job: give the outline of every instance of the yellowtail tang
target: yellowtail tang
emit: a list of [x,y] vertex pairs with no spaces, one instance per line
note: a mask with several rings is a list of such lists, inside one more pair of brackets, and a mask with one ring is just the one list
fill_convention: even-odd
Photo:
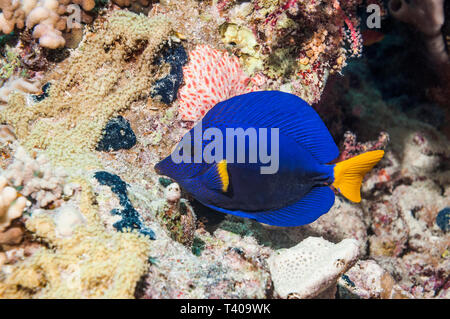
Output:
[[[277,141],[271,134],[267,134],[271,156],[277,151],[277,172],[270,174],[262,174],[261,168],[268,166],[267,162],[258,158],[256,162],[249,162],[249,157],[254,148],[261,145],[252,145],[250,136],[246,136],[245,151],[246,161],[239,163],[236,154],[227,157],[230,148],[238,149],[238,138],[233,138],[232,143],[223,147],[223,152],[215,152],[215,156],[223,153],[223,157],[211,163],[204,160],[197,162],[182,162],[174,161],[172,155],[180,155],[180,148],[154,166],[157,172],[172,178],[201,203],[217,211],[242,217],[250,218],[262,223],[278,226],[297,226],[311,223],[325,213],[333,206],[335,198],[333,187],[349,200],[355,202],[361,202],[360,189],[364,175],[384,156],[384,151],[380,150],[367,152],[336,164],[330,164],[340,153],[327,128],[313,108],[300,98],[292,94],[276,91],[259,91],[233,97],[214,106],[186,135],[191,138],[192,157],[199,153],[197,147],[201,147],[203,151],[208,145],[207,140],[202,140],[201,145],[195,145],[194,131],[199,130],[203,133],[212,128],[218,129],[225,138],[228,129],[278,129]],[[276,141],[278,150],[273,146]],[[260,138],[256,143],[262,143]]]

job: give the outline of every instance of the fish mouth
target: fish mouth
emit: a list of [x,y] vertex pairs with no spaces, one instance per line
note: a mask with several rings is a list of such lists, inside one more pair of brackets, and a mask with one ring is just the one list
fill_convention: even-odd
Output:
[[161,162],[158,162],[158,163],[154,165],[154,169],[157,174],[160,175],[165,175],[161,172],[160,165]]

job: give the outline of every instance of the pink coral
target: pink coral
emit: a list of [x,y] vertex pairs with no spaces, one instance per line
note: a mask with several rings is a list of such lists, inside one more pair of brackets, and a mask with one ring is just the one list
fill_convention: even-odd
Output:
[[358,57],[361,55],[362,49],[362,37],[358,30],[356,29],[354,24],[350,18],[349,18],[341,7],[341,6],[338,0],[334,0],[333,5],[333,6],[343,18],[349,30],[348,38],[350,42],[352,50],[351,56],[355,56]]
[[356,135],[348,130],[344,135],[344,139],[342,143],[342,147],[343,149],[339,157],[340,161],[346,160],[362,153],[374,150],[385,149],[389,142],[389,134],[385,132],[380,132],[378,139],[374,141],[364,142],[366,143],[357,142]]
[[252,78],[248,77],[243,71],[236,56],[231,56],[225,51],[217,50],[205,45],[200,45],[189,53],[190,61],[187,65],[183,67],[183,73],[185,85],[179,90],[179,111],[182,116],[183,120],[197,121],[201,118],[216,104],[234,96],[257,90],[259,85],[265,81],[259,76]]

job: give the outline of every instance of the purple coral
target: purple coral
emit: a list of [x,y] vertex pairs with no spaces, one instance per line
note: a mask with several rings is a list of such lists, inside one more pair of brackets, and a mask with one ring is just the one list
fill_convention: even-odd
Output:
[[373,141],[365,142],[366,143],[357,142],[356,135],[348,130],[344,135],[344,140],[342,144],[343,146],[343,150],[339,158],[342,161],[350,158],[362,153],[369,151],[384,149],[389,142],[389,134],[385,132],[381,132],[377,140]]

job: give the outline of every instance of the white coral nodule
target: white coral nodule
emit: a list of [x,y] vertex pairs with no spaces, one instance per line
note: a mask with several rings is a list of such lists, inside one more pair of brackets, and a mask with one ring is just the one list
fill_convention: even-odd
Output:
[[29,205],[29,201],[24,197],[20,196],[14,188],[7,186],[7,180],[2,176],[0,176],[0,231],[4,230],[10,225],[12,220],[19,218],[22,214],[26,206]]

